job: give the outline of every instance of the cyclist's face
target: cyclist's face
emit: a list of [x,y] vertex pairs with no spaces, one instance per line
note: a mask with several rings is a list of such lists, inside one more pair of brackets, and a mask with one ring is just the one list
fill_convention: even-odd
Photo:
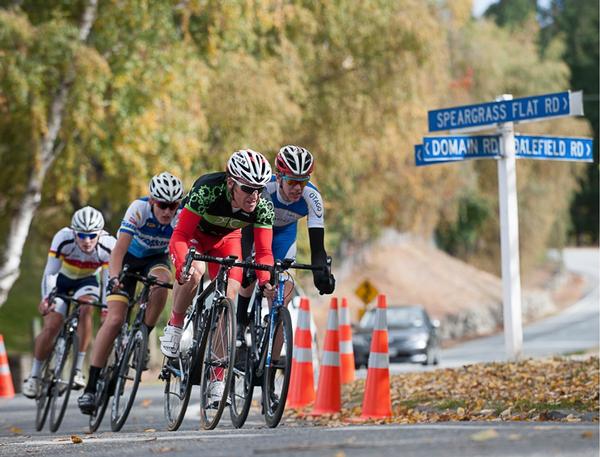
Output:
[[307,185],[308,181],[300,180],[294,180],[293,177],[287,178],[288,177],[277,176],[277,180],[279,184],[281,193],[285,199],[289,202],[294,202],[298,201],[302,197],[303,189]]
[[250,193],[245,192],[240,186],[240,185],[231,180],[230,182],[232,199],[232,205],[237,208],[239,208],[248,213],[250,213],[254,211],[258,203],[260,196],[260,191],[256,190]]
[[[75,239],[77,244],[81,250],[85,253],[91,253],[95,248],[97,244],[99,238],[98,233],[90,234],[82,234],[75,231]],[[96,235],[92,236],[89,235]]]
[[170,224],[175,216],[176,213],[179,206],[179,201],[169,203],[157,201],[153,199],[151,201],[154,215],[161,225],[165,225]]

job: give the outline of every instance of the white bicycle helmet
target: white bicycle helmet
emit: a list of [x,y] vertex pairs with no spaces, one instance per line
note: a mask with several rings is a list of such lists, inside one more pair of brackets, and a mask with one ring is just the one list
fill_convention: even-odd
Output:
[[151,179],[149,187],[151,197],[156,200],[166,202],[174,202],[181,199],[183,195],[183,186],[180,179],[167,172],[162,172]]
[[270,181],[272,173],[270,165],[266,158],[261,154],[250,149],[245,149],[234,152],[227,163],[227,171],[229,175],[235,179],[241,180],[242,182],[251,186],[261,187],[266,185]]
[[292,145],[288,145],[281,148],[276,156],[275,167],[278,172],[285,175],[300,176],[310,176],[313,170],[314,165],[313,156],[307,149]]
[[104,227],[104,219],[101,212],[90,206],[86,206],[78,210],[73,214],[71,222],[71,228],[77,232],[90,233],[101,231]]

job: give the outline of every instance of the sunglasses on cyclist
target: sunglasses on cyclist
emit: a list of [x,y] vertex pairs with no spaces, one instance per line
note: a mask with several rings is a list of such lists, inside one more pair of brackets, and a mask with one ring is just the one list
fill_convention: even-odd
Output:
[[281,178],[287,182],[290,186],[300,185],[303,189],[308,183],[310,179],[310,177],[297,177],[291,176],[281,175]]
[[240,187],[240,188],[244,193],[249,194],[253,194],[256,190],[260,196],[261,192],[262,193],[265,188],[264,186],[256,187],[254,187],[243,184],[236,180],[233,181]]
[[92,233],[76,232],[76,234],[78,238],[83,240],[88,239],[92,240],[96,238],[98,235],[98,233]]
[[172,202],[168,202],[156,201],[155,203],[157,207],[161,209],[162,210],[170,209],[171,210],[175,210],[179,207],[180,203],[179,201]]

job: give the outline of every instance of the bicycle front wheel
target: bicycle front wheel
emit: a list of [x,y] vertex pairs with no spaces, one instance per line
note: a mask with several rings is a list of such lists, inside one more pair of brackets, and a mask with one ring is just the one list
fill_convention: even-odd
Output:
[[115,432],[120,430],[124,424],[133,405],[143,370],[143,363],[147,349],[147,343],[148,335],[146,325],[141,325],[130,338],[125,351],[119,365],[119,369],[111,411],[111,430]]
[[53,368],[55,364],[55,351],[53,351],[43,364],[41,371],[41,384],[39,392],[36,398],[36,421],[35,426],[37,431],[41,431],[45,423],[48,413],[50,404],[53,375]]
[[[264,404],[265,420],[268,426],[272,428],[276,427],[280,421],[285,407],[291,374],[291,370],[293,349],[293,343],[291,319],[288,309],[283,307],[279,309],[277,322],[275,326],[273,338],[273,348],[270,366],[265,368],[263,380],[263,400]],[[280,345],[280,349],[276,348]]]
[[252,335],[252,344],[250,348],[244,343],[239,347],[236,348],[232,379],[230,390],[230,415],[231,421],[235,428],[241,428],[244,424],[247,418],[251,404],[254,388],[254,366],[253,347],[257,342],[254,334],[254,325],[250,324],[249,330]]
[[215,304],[211,312],[211,317],[204,328],[207,341],[203,345],[202,369],[201,374],[201,391],[200,410],[201,426],[207,430],[214,429],[219,421],[225,406],[229,400],[228,396],[233,370],[233,363],[235,359],[235,316],[233,302],[228,298],[222,298]]
[[59,428],[67,408],[75,372],[79,348],[77,334],[74,333],[69,335],[60,335],[55,345],[57,349],[57,356],[56,365],[54,369],[54,381],[51,390],[50,419],[50,432],[56,432]]
[[89,427],[90,433],[95,432],[99,427],[102,421],[107,408],[110,396],[114,389],[116,381],[115,377],[118,367],[115,360],[115,350],[113,346],[106,364],[101,371],[96,386],[95,402],[96,406],[95,410],[89,417]]

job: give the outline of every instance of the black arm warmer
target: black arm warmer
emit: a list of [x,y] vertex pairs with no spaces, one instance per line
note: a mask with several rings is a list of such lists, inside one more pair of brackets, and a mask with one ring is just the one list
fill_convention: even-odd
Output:
[[324,247],[324,228],[309,228],[309,235],[311,254],[311,263],[314,265],[325,265],[326,263],[327,254]]

